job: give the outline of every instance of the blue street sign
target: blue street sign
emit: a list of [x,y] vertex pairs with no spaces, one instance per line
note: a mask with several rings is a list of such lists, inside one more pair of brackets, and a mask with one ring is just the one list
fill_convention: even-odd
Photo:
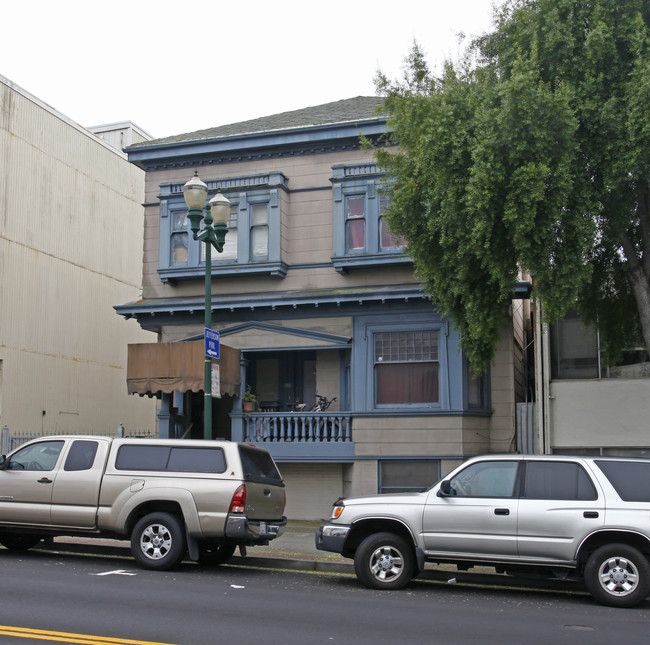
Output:
[[205,328],[204,334],[205,344],[205,355],[215,359],[220,359],[220,351],[219,332],[211,329]]

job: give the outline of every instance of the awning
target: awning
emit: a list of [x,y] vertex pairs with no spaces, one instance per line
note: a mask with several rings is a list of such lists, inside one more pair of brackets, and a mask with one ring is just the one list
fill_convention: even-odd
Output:
[[[151,396],[166,393],[191,391],[195,392],[202,391],[204,387],[204,350],[205,346],[203,341],[185,342],[128,344],[127,373],[127,387],[129,394],[147,395]],[[240,368],[240,350],[220,344],[220,358],[212,361],[219,365],[221,395],[230,395],[239,394],[241,381]]]

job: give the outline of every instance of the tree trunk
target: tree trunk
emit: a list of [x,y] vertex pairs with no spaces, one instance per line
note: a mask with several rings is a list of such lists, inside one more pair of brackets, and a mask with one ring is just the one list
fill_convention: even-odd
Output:
[[640,263],[636,262],[629,266],[628,275],[637,305],[642,332],[646,348],[650,351],[650,283]]

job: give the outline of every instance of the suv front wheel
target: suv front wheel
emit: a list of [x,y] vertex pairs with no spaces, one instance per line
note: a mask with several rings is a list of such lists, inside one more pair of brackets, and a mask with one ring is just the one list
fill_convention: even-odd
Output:
[[415,556],[413,547],[400,537],[392,533],[384,532],[371,535],[362,541],[355,553],[354,562],[356,575],[365,586],[376,589],[400,589],[406,586],[415,573]]
[[646,557],[638,550],[628,545],[617,543],[601,546],[589,557],[584,572],[585,585],[593,597],[602,604],[617,607],[632,607],[642,602],[650,591],[650,565]]

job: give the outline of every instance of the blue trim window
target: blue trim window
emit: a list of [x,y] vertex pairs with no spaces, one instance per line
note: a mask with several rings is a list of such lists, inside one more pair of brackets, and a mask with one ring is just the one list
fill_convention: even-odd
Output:
[[439,332],[430,329],[425,330],[380,332],[374,334],[374,364],[375,406],[393,405],[426,405],[439,403]]
[[187,209],[173,209],[170,214],[171,220],[171,252],[170,263],[175,266],[186,264],[188,259],[188,245],[189,233],[187,215]]
[[[217,192],[221,192],[231,201],[232,207],[223,253],[218,253],[212,248],[212,259],[216,276],[276,275],[282,277],[286,276],[287,266],[282,260],[281,243],[281,231],[282,213],[285,209],[288,180],[281,172],[207,181],[210,199]],[[159,273],[163,281],[197,278],[203,276],[206,247],[192,238],[187,217],[187,211],[182,194],[182,183],[160,185],[160,232]]]
[[384,214],[388,208],[390,200],[384,195],[379,195],[379,224],[380,246],[381,251],[390,251],[398,249],[403,249],[406,245],[406,239],[402,236],[397,236],[392,233],[389,228]]
[[379,460],[379,493],[386,494],[421,491],[430,487],[440,479],[440,459],[434,459],[412,460]]
[[467,387],[467,409],[487,409],[489,406],[488,381],[488,371],[478,375],[473,373],[472,369],[468,361],[466,361]]
[[458,331],[450,327],[449,322],[435,312],[425,313],[411,313],[403,314],[358,316],[355,320],[352,359],[352,404],[354,410],[367,412],[424,413],[463,409],[463,357],[459,342],[460,338]]
[[379,193],[379,186],[383,176],[377,169],[375,163],[363,163],[350,166],[334,166],[332,179],[333,187],[333,253],[332,260],[335,268],[340,272],[346,272],[352,269],[376,265],[397,264],[411,264],[404,252],[404,239],[391,234],[383,217],[388,204],[388,197]]

